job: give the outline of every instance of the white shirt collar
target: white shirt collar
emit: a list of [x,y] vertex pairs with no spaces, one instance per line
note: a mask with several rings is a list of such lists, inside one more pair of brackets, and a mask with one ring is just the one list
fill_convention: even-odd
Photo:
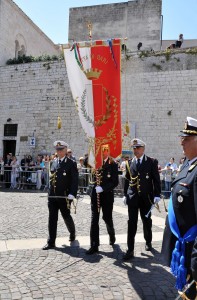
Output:
[[197,156],[191,160],[188,161],[189,165],[193,165],[191,164],[197,160]]
[[104,159],[105,164],[108,159],[108,156],[106,159]]
[[138,160],[139,159],[140,159],[140,163],[141,165],[144,155],[144,154],[139,158],[135,157],[136,161],[137,164]]
[[62,162],[65,158],[67,156],[65,156],[61,158],[58,157],[58,161],[60,162],[61,161]]

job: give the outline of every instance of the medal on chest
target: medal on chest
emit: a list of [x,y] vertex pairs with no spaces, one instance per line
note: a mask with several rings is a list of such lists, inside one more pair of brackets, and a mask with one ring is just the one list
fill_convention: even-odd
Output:
[[146,179],[149,179],[149,176],[147,172],[146,177]]
[[63,175],[64,176],[66,176],[66,172],[64,170]]
[[[183,202],[183,197],[184,196],[180,195],[177,197],[178,202],[181,203]],[[181,189],[180,193],[183,191]]]
[[111,176],[109,172],[108,171],[107,177],[110,178]]

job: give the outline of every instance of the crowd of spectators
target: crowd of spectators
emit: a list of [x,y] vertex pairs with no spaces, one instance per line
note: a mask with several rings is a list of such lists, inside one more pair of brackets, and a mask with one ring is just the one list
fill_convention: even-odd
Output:
[[34,160],[31,155],[26,155],[19,161],[16,156],[15,156],[10,153],[8,153],[4,161],[3,157],[0,157],[0,172],[1,176],[0,178],[0,182],[4,183],[4,188],[17,189],[35,188],[39,190],[43,187],[47,187],[49,180],[49,169],[50,163],[54,158],[54,156],[44,155],[37,155],[36,159]]
[[166,198],[167,198],[170,196],[171,190],[171,184],[172,182],[176,177],[180,171],[185,158],[183,157],[180,159],[178,167],[173,157],[171,157],[169,161],[165,164],[164,168],[159,168],[160,175],[162,187],[163,193]]
[[[25,155],[19,162],[16,157],[9,153],[7,155],[5,160],[0,156],[0,182],[3,183],[5,188],[16,189],[31,189],[33,188],[38,190],[48,188],[49,184],[50,166],[53,160],[57,158],[56,154],[50,155],[38,155],[34,160],[31,155]],[[184,158],[181,158],[178,167],[172,156],[163,168],[159,165],[158,166],[159,169],[163,195],[167,198],[169,197],[171,189],[171,184],[174,179],[180,171],[182,165],[184,161]],[[68,149],[67,156],[71,159],[76,162],[78,170],[79,176],[79,191],[82,193],[86,193],[87,190],[90,183],[90,178],[91,168],[88,164],[88,154],[83,155],[77,160],[73,154],[71,149]],[[119,184],[117,188],[120,192],[124,189],[126,166],[127,161],[130,159],[129,155],[125,155],[120,158],[117,158],[116,161],[118,163],[119,173]]]
[[[38,155],[34,160],[31,155],[24,155],[20,162],[17,158],[10,153],[5,157],[7,158],[0,157],[0,177],[1,187],[3,183],[4,188],[17,189],[35,189],[39,190],[44,189],[49,187],[50,167],[52,163],[57,157],[56,153],[49,155]],[[67,152],[67,157],[71,159],[76,162],[79,174],[79,184],[81,192],[85,192],[87,187],[89,183],[89,177],[90,167],[88,164],[88,154],[85,154],[84,157],[80,157],[78,163],[70,148]]]

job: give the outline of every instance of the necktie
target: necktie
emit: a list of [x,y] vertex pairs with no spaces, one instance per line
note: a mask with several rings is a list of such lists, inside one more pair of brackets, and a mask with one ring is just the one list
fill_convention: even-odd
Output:
[[59,158],[58,163],[58,168],[60,168],[61,160]]
[[137,162],[137,170],[139,170],[140,166],[140,159],[138,157]]

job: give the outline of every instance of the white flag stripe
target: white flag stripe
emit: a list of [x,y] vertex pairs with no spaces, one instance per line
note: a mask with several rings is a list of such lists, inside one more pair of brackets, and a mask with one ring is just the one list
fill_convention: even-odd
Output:
[[[74,50],[70,51],[70,49],[64,49],[64,53],[67,70],[68,77],[71,90],[73,98],[78,107],[78,112],[81,124],[88,138],[95,138],[95,130],[93,125],[94,119],[93,93],[92,80],[88,80],[83,72],[80,68],[76,60]],[[89,47],[80,48],[80,53],[83,65],[85,70],[90,69],[91,67],[91,48]],[[89,149],[89,164],[94,167],[95,165],[95,158],[94,149]],[[84,100],[83,103],[86,112],[88,116],[91,120],[91,122],[87,121],[82,110],[82,100]]]
[[[86,92],[85,103],[85,109],[88,114],[94,122],[93,102],[92,87],[92,81],[87,79],[85,75],[78,65],[75,56],[74,50],[72,51],[65,49],[64,51],[67,70],[69,82],[71,88],[72,94],[74,101],[78,100],[77,101],[78,105],[78,110],[80,121],[84,130],[88,137],[95,137],[95,133],[93,125],[88,122],[87,121],[84,116],[81,110],[81,103],[82,97],[84,92]],[[85,57],[90,58],[90,48],[80,48],[80,53],[83,60],[84,69],[90,68],[90,59],[84,59]]]

